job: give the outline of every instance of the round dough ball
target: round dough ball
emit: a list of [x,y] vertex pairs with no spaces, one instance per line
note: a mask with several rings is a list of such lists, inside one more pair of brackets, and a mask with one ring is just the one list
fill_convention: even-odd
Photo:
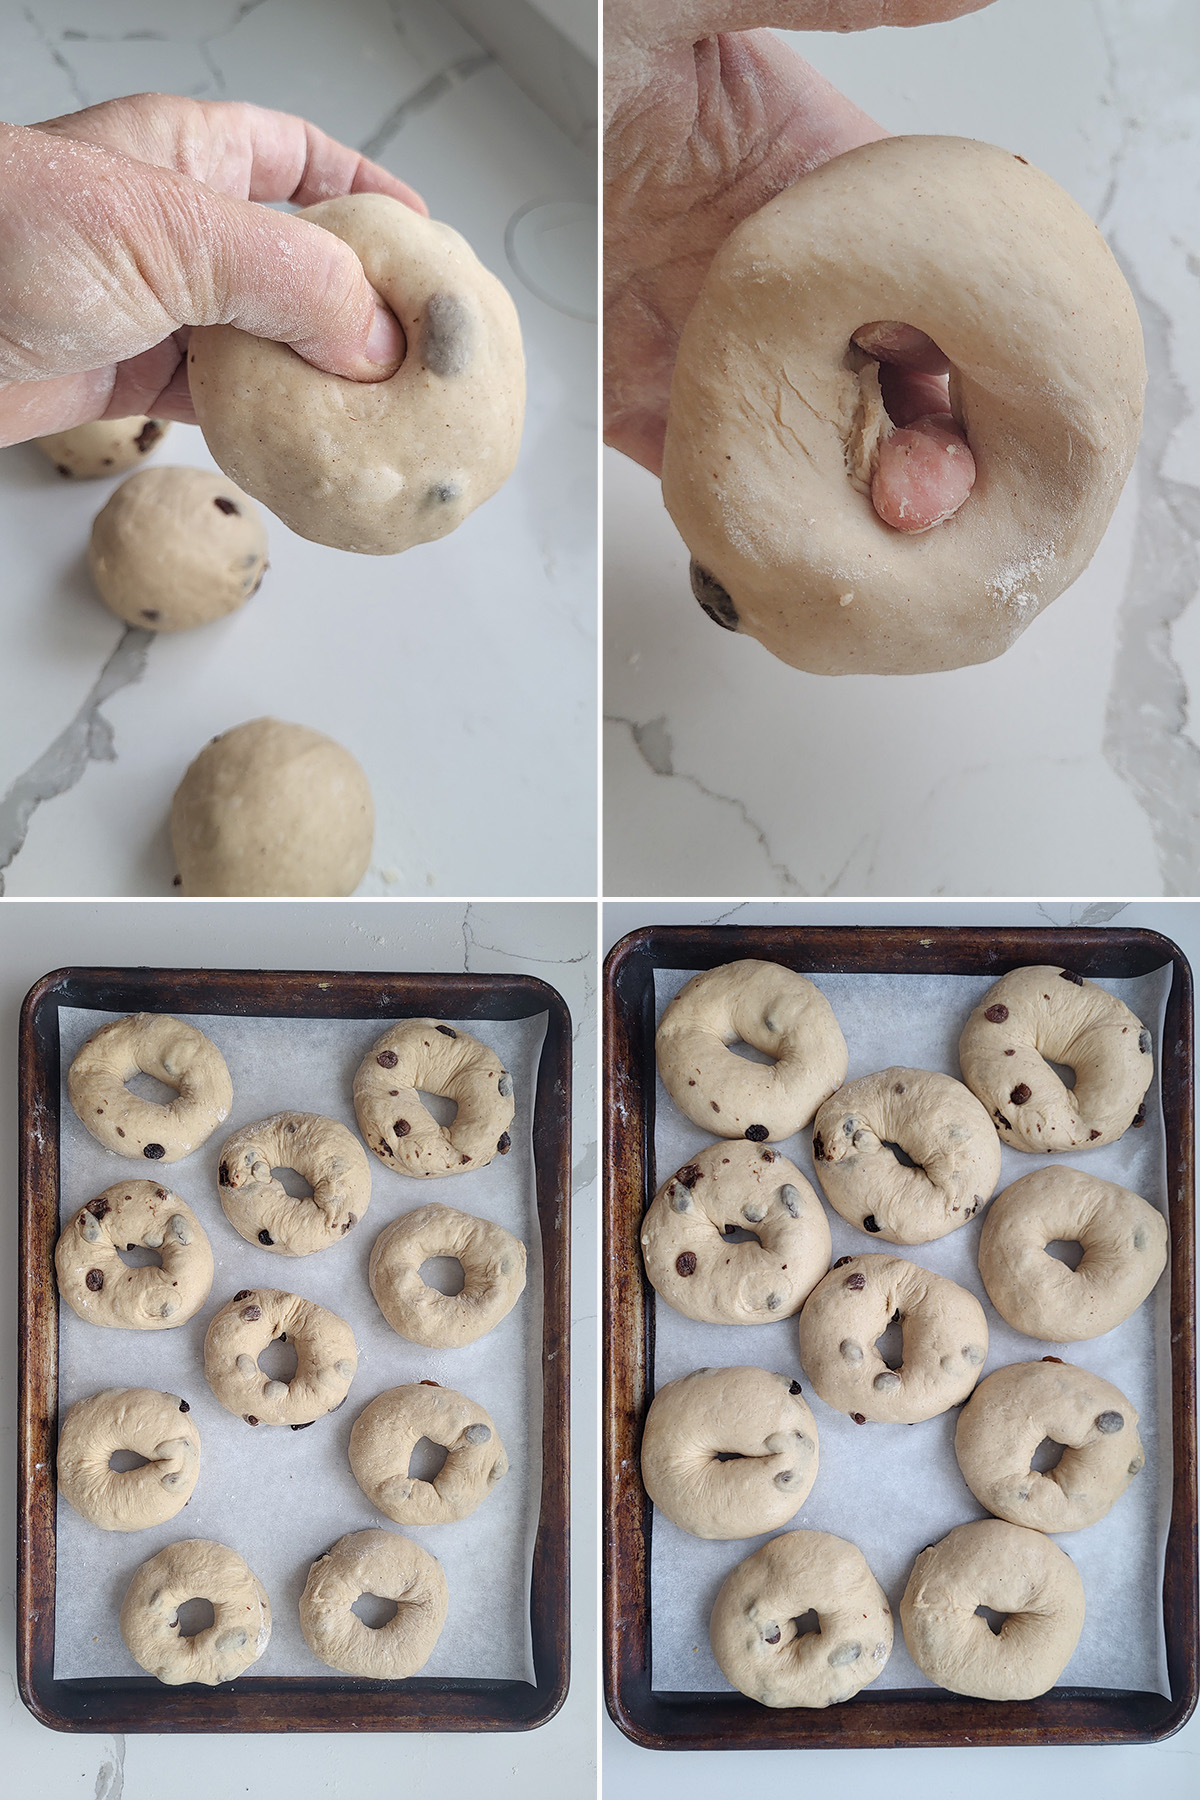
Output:
[[160,632],[182,631],[214,621],[236,610],[259,589],[267,564],[267,535],[256,508],[239,489],[218,472],[187,467],[163,467],[139,471],[115,491],[94,521],[88,560],[97,587],[108,609],[129,623]]
[[191,763],[176,791],[171,810],[171,835],[183,894],[195,896],[345,896],[353,893],[369,864],[374,832],[374,807],[366,776],[351,754],[326,736],[307,727],[261,718],[238,726],[212,740]]
[[34,443],[51,461],[61,476],[78,479],[113,476],[139,464],[162,440],[169,428],[166,421],[139,415],[122,419],[94,421],[57,433],[34,439]]
[[346,550],[387,555],[446,535],[505,482],[516,462],[524,411],[524,362],[516,310],[509,295],[456,232],[381,194],[361,194],[320,202],[297,215],[344,239],[360,258],[369,281],[398,318],[408,344],[397,373],[380,383],[359,383],[317,370],[287,346],[219,325],[193,331],[189,344],[189,380],[199,422],[214,458],[229,475],[303,537]]
[[[1130,290],[1096,226],[1063,190],[1019,155],[970,139],[924,136],[887,138],[849,150],[808,173],[734,230],[713,261],[681,337],[672,386],[662,477],[664,502],[693,555],[693,591],[715,622],[758,638],[775,656],[816,674],[905,674],[958,668],[996,658],[1089,563],[1112,513],[1137,449],[1146,376],[1140,327]],[[927,532],[898,532],[877,517],[868,494],[880,437],[891,430],[879,396],[878,365],[850,342],[867,323],[904,322],[928,334],[951,363],[950,399],[977,462],[975,488],[955,515]]]

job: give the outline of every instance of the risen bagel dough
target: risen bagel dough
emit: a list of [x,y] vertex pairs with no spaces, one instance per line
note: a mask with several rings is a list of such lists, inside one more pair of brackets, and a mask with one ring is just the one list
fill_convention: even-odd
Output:
[[[822,1532],[803,1530],[777,1536],[732,1571],[720,1590],[710,1620],[710,1640],[715,1658],[727,1680],[749,1697],[767,1706],[821,1708],[848,1700],[881,1673],[892,1650],[893,1624],[886,1596],[856,1545]],[[810,1610],[817,1612],[819,1630],[798,1635],[795,1622]]]
[[[1153,1076],[1153,1035],[1117,996],[1072,972],[1053,966],[1033,966],[1011,971],[993,985],[970,1016],[959,1041],[959,1059],[964,1081],[989,1110],[1004,1141],[1016,1148],[1036,1152],[1063,1151],[1114,1142],[1132,1124]],[[1068,1089],[1048,1063],[1066,1064],[1076,1075],[1074,1089]]]
[[[106,1148],[121,1156],[173,1163],[191,1154],[228,1115],[233,1099],[232,1083],[224,1060],[216,1045],[192,1024],[167,1015],[141,1013],[114,1020],[97,1030],[76,1054],[68,1073],[68,1094],[80,1122]],[[140,1071],[175,1089],[178,1098],[165,1106],[132,1093],[125,1084]]]
[[[321,1661],[345,1674],[376,1679],[402,1679],[417,1673],[428,1661],[443,1627],[448,1607],[448,1589],[442,1565],[427,1550],[398,1534],[376,1529],[346,1534],[312,1565],[299,1604],[300,1625],[307,1644]],[[365,1592],[397,1602],[394,1616],[378,1629],[367,1626],[351,1609]]]
[[[671,1098],[695,1124],[724,1138],[746,1137],[754,1141],[785,1139],[810,1122],[818,1105],[843,1082],[847,1067],[847,1045],[827,999],[811,981],[781,964],[747,959],[701,972],[690,980],[667,1006],[655,1035],[658,1070]],[[727,1047],[739,1040],[776,1059],[772,1067],[750,1062]]]
[[[352,1328],[343,1318],[318,1304],[288,1292],[262,1287],[240,1291],[211,1318],[204,1341],[204,1372],[215,1397],[224,1408],[251,1425],[288,1425],[297,1430],[336,1410],[344,1403],[357,1368],[358,1355]],[[290,1342],[296,1350],[297,1367],[289,1382],[271,1377],[259,1367],[259,1357],[276,1340]]]
[[[899,1258],[871,1254],[839,1259],[811,1294],[799,1318],[800,1361],[824,1403],[860,1422],[913,1423],[929,1419],[962,1402],[975,1386],[987,1354],[988,1332],[985,1311],[973,1294],[946,1278]],[[903,1359],[901,1367],[890,1370],[875,1345],[894,1322],[902,1325]]]
[[[1079,1530],[1103,1518],[1146,1462],[1137,1429],[1138,1413],[1120,1390],[1094,1373],[1052,1358],[999,1368],[979,1384],[961,1411],[955,1433],[955,1451],[961,1472],[973,1494],[994,1516],[1049,1533]],[[1063,1447],[1059,1463],[1042,1473],[1031,1468],[1032,1457],[1046,1437]]]
[[[239,1554],[223,1544],[203,1539],[173,1542],[138,1568],[127,1589],[120,1615],[120,1632],[130,1653],[141,1667],[165,1684],[200,1683],[217,1686],[235,1678],[263,1654],[271,1636],[271,1607],[264,1588]],[[214,1611],[213,1625],[189,1637],[179,1634],[178,1608],[192,1598],[208,1599]]]
[[347,242],[362,261],[367,278],[397,317],[408,341],[404,361],[390,380],[362,384],[319,371],[286,346],[220,325],[192,331],[189,346],[189,381],[198,419],[213,456],[226,473],[303,537],[346,550],[387,555],[446,535],[504,483],[516,462],[524,410],[524,365],[518,318],[511,297],[455,231],[381,194],[359,194],[321,202],[297,214]]
[[245,723],[212,740],[191,763],[175,793],[169,823],[183,894],[194,896],[345,896],[353,893],[369,864],[374,832],[374,806],[367,778],[354,757],[332,739],[306,727],[264,718]]
[[[1167,1264],[1168,1228],[1160,1212],[1139,1196],[1118,1185],[1066,1166],[1052,1165],[1032,1171],[1005,1189],[997,1198],[984,1221],[978,1252],[980,1274],[993,1306],[1010,1325],[1032,1337],[1057,1344],[1101,1336],[1127,1319],[1150,1294]],[[1045,1251],[1051,1242],[1079,1242],[1084,1252],[1074,1270]]]
[[[725,1141],[709,1146],[668,1180],[645,1213],[640,1238],[647,1276],[658,1293],[678,1312],[702,1322],[725,1324],[764,1324],[796,1314],[828,1267],[831,1251],[830,1228],[818,1196],[796,1166],[777,1151],[755,1143]],[[727,1226],[750,1231],[751,1239],[729,1242],[724,1234]]]
[[[1085,1612],[1083,1583],[1071,1559],[1044,1533],[991,1519],[961,1525],[917,1557],[900,1605],[905,1646],[924,1675],[949,1691],[992,1700],[1019,1700],[1037,1697],[1052,1688],[1076,1649]],[[979,1605],[1006,1616],[999,1634],[994,1634],[986,1617],[977,1613]]]
[[[920,1244],[942,1236],[968,1222],[991,1195],[1000,1176],[1001,1154],[998,1136],[985,1108],[963,1084],[941,1073],[894,1067],[846,1084],[820,1107],[813,1124],[813,1162],[824,1193],[837,1212],[849,1222],[896,1244]],[[916,1166],[904,1167],[891,1146],[898,1145]]]
[[[403,1526],[420,1526],[458,1522],[474,1511],[509,1470],[508,1458],[489,1413],[462,1394],[429,1381],[390,1388],[368,1404],[354,1422],[349,1441],[350,1467],[362,1491],[378,1509]],[[409,1474],[412,1452],[423,1437],[448,1452],[440,1471],[428,1481]]]
[[[315,1114],[289,1112],[275,1115],[239,1130],[222,1147],[218,1171],[221,1204],[227,1218],[243,1238],[285,1257],[309,1255],[341,1240],[365,1214],[370,1202],[371,1176],[366,1154],[359,1140],[340,1122]],[[313,1192],[303,1199],[290,1196],[272,1172],[275,1167],[296,1171],[310,1186]]]
[[[60,1428],[57,1455],[58,1493],[83,1517],[104,1531],[135,1531],[166,1522],[183,1508],[195,1487],[200,1465],[200,1439],[187,1402],[178,1396],[147,1389],[106,1389],[74,1403]],[[140,1467],[117,1471],[108,1465],[117,1451],[132,1452],[146,1459]]]
[[[373,1296],[391,1327],[406,1340],[435,1348],[459,1348],[487,1334],[510,1312],[524,1290],[526,1278],[526,1248],[519,1239],[495,1223],[434,1202],[392,1221],[377,1237],[369,1261],[368,1276]],[[422,1280],[421,1269],[425,1261],[438,1256],[459,1260],[465,1281],[458,1295],[446,1295]]]
[[[204,1304],[210,1291],[215,1267],[208,1237],[191,1209],[173,1192],[148,1180],[131,1180],[114,1185],[84,1205],[63,1229],[54,1253],[59,1294],[80,1318],[105,1327],[148,1330],[169,1329],[186,1323]],[[158,1251],[161,1265],[127,1266],[119,1252],[137,1247]]]
[[108,608],[128,623],[159,632],[175,632],[203,625],[233,612],[257,591],[267,566],[267,536],[256,507],[219,472],[189,467],[159,467],[140,471],[119,486],[93,522],[88,562],[97,587]]
[[137,465],[162,439],[170,427],[167,422],[140,415],[121,419],[96,421],[32,440],[53,463],[61,475],[78,479],[113,476]]
[[657,1390],[642,1433],[641,1466],[643,1482],[650,1499],[677,1527],[706,1540],[750,1537],[778,1529],[793,1517],[810,1493],[818,1471],[817,1425],[796,1380],[755,1367],[702,1368]]
[[[512,1146],[509,1131],[515,1112],[512,1077],[492,1050],[471,1035],[433,1018],[416,1018],[397,1023],[373,1044],[354,1075],[353,1098],[358,1125],[368,1146],[385,1165],[414,1177],[434,1177],[457,1174],[486,1166],[497,1154],[506,1155]],[[418,1097],[421,1091],[452,1099],[458,1108],[451,1123],[442,1127]]]
[[[814,673],[913,673],[955,668],[995,658],[1087,567],[1131,467],[1139,433],[1146,368],[1134,299],[1097,228],[1054,181],[1009,151],[952,137],[891,137],[850,150],[813,170],[735,229],[715,258],[682,334],[672,385],[663,468],[663,500],[693,555],[696,596],[719,624],[756,636],[775,656]],[[951,402],[976,459],[977,483],[958,514],[925,533],[898,533],[876,516],[868,491],[880,431],[887,431],[875,364],[850,345],[853,332],[878,320],[904,322],[929,334],[951,363]]]

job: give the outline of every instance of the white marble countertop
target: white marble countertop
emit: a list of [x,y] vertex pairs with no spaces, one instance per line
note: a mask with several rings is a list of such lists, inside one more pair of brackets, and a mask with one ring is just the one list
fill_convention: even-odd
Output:
[[[883,1784],[891,1800],[940,1800],[944,1794],[969,1794],[972,1800],[1010,1800],[1015,1791],[1024,1800],[1127,1800],[1135,1792],[1151,1792],[1165,1800],[1184,1800],[1196,1793],[1200,1774],[1200,1715],[1195,1715],[1175,1736],[1158,1745],[1134,1746],[913,1749],[889,1753],[876,1750],[659,1753],[634,1746],[606,1716],[601,1735],[605,1800],[726,1800],[727,1795],[773,1795],[803,1784],[805,1791],[836,1794],[839,1800],[876,1800]],[[1111,925],[1156,930],[1178,944],[1196,971],[1200,969],[1200,904],[1030,902],[846,903],[690,903],[659,902],[606,903],[602,913],[602,955],[633,929],[653,924],[822,925]]]
[[1200,346],[1195,329],[1200,236],[1195,169],[1200,140],[1200,12],[1171,0],[1001,0],[979,13],[945,25],[853,35],[785,34],[814,65],[889,130],[976,136],[1019,151],[1056,178],[1100,224],[1132,283],[1145,332],[1151,381],[1139,462],[1093,565],[997,662],[953,673],[905,678],[809,676],[777,662],[754,641],[715,629],[690,596],[687,553],[662,507],[657,481],[618,455],[606,452],[606,893],[820,895],[1112,893],[1189,894],[1200,891],[1200,726],[1191,716],[1190,690],[1200,678],[1200,614],[1193,602],[1200,566]]
[[[6,1148],[0,1179],[6,1250],[0,1284],[0,1531],[0,1792],[49,1800],[209,1800],[231,1794],[270,1797],[441,1800],[462,1794],[519,1795],[522,1800],[571,1800],[594,1793],[596,1760],[597,1312],[596,908],[594,903],[393,905],[383,902],[180,902],[171,907],[64,901],[51,906],[13,903],[0,908],[0,1137]],[[497,1734],[190,1734],[186,1736],[56,1734],[34,1721],[17,1696],[14,1670],[16,1306],[16,1170],[17,1016],[23,996],[38,977],[66,964],[531,973],[558,989],[570,1008],[574,1028],[572,1282],[572,1683],[566,1702],[553,1721],[533,1732]]]
[[[595,893],[595,330],[583,314],[594,291],[594,175],[591,161],[436,0],[0,0],[0,117],[26,123],[142,88],[249,101],[301,113],[410,181],[509,286],[521,314],[529,371],[529,404],[520,465],[508,484],[449,538],[391,558],[349,555],[306,542],[269,517],[271,568],[258,596],[237,614],[203,630],[155,640],[114,620],[94,594],[84,559],[91,521],[116,483],[63,481],[32,446],[0,451],[0,876],[9,895],[169,895],[174,869],[165,825],[172,792],[189,761],[215,732],[264,713],[309,725],[346,744],[368,771],[379,816],[373,862],[359,892],[378,895]],[[198,429],[175,425],[153,461],[213,466]]]

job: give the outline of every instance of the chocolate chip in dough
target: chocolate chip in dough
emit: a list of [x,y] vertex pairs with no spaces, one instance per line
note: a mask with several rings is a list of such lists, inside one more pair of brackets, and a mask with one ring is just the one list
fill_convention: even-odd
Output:
[[693,559],[690,565],[690,581],[693,595],[710,618],[722,628],[735,632],[740,629],[740,619],[731,597],[727,591],[712,575]]

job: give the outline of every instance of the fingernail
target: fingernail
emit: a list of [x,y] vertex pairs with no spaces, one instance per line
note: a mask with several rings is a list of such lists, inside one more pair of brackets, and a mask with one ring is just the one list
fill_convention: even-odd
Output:
[[402,328],[392,312],[383,306],[377,304],[371,329],[363,352],[370,362],[384,366],[394,364],[402,359],[405,348],[405,338]]

